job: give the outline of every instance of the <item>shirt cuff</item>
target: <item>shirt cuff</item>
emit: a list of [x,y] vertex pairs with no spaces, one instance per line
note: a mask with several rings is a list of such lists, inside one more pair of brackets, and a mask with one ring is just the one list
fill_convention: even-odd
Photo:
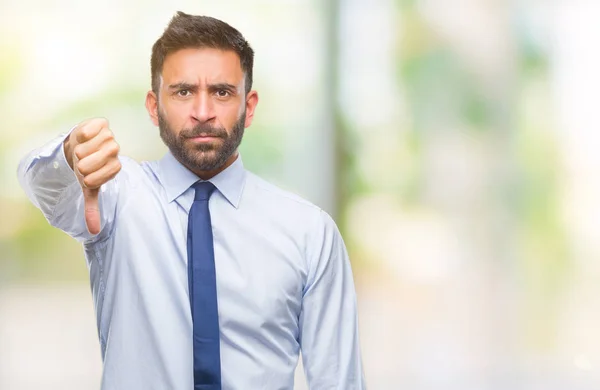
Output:
[[66,187],[77,181],[75,173],[70,167],[66,158],[63,143],[74,129],[73,127],[70,131],[54,139],[42,147],[27,169],[28,170],[40,163],[39,168],[37,172],[33,172],[34,176],[46,183],[54,183],[52,184]]

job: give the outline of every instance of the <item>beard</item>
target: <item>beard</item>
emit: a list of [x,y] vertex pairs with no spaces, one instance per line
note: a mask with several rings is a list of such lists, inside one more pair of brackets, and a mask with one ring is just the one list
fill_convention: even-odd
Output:
[[[205,123],[201,123],[190,129],[184,129],[178,134],[175,133],[167,121],[161,113],[159,108],[158,113],[158,119],[160,135],[163,141],[177,160],[184,165],[193,171],[209,171],[216,170],[224,166],[228,159],[234,154],[241,143],[244,132],[244,127],[246,116],[246,109],[240,116],[234,125],[230,135],[224,127],[214,127]],[[207,143],[195,143],[188,140],[191,138],[197,137],[201,135],[219,138],[218,140]]]

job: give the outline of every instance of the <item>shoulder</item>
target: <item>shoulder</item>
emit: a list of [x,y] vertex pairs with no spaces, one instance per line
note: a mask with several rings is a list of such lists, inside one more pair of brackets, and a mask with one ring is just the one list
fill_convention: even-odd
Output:
[[251,172],[246,171],[246,185],[245,189],[250,197],[254,198],[262,203],[268,204],[274,207],[315,214],[320,212],[321,210],[318,206],[296,194],[271,183]]
[[266,218],[271,217],[281,222],[283,226],[289,226],[302,231],[311,242],[327,241],[340,234],[336,224],[331,216],[319,206],[290,191],[281,188],[252,173],[247,171],[245,191],[245,201],[255,210],[261,210],[261,217]]
[[262,178],[248,171],[244,193],[244,202],[254,210],[260,212],[260,218],[269,218],[279,222],[283,225],[300,231],[311,236],[315,234],[323,234],[325,229],[332,226],[335,227],[335,223],[329,214],[317,205],[294,193],[269,182]]

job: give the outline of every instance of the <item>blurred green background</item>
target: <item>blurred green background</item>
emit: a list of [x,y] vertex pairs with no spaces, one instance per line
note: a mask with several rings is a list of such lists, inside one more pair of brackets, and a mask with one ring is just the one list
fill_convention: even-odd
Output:
[[[362,348],[366,377],[371,389],[591,389],[600,387],[600,231],[600,174],[598,91],[600,87],[600,48],[593,40],[600,35],[600,3],[593,1],[392,0],[148,1],[2,0],[0,10],[0,389],[98,389],[101,365],[82,248],[63,233],[50,227],[17,184],[16,167],[22,155],[88,117],[106,116],[125,154],[140,160],[159,159],[166,150],[145,112],[144,97],[150,85],[149,63],[151,47],[176,10],[214,16],[237,27],[255,48],[255,83],[260,99],[253,126],[247,130],[241,150],[246,168],[306,198],[332,213],[343,234],[352,259],[359,300]],[[297,389],[306,389],[302,375],[297,376]]]

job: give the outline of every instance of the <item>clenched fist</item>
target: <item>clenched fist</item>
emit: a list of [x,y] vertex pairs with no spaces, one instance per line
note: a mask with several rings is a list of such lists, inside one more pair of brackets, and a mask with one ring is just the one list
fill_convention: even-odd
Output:
[[65,155],[70,166],[74,171],[82,188],[85,205],[85,218],[88,231],[92,234],[97,234],[101,230],[98,196],[100,186],[115,177],[122,167],[118,159],[119,147],[106,119],[102,118],[94,118],[81,123],[75,128],[64,142]]

